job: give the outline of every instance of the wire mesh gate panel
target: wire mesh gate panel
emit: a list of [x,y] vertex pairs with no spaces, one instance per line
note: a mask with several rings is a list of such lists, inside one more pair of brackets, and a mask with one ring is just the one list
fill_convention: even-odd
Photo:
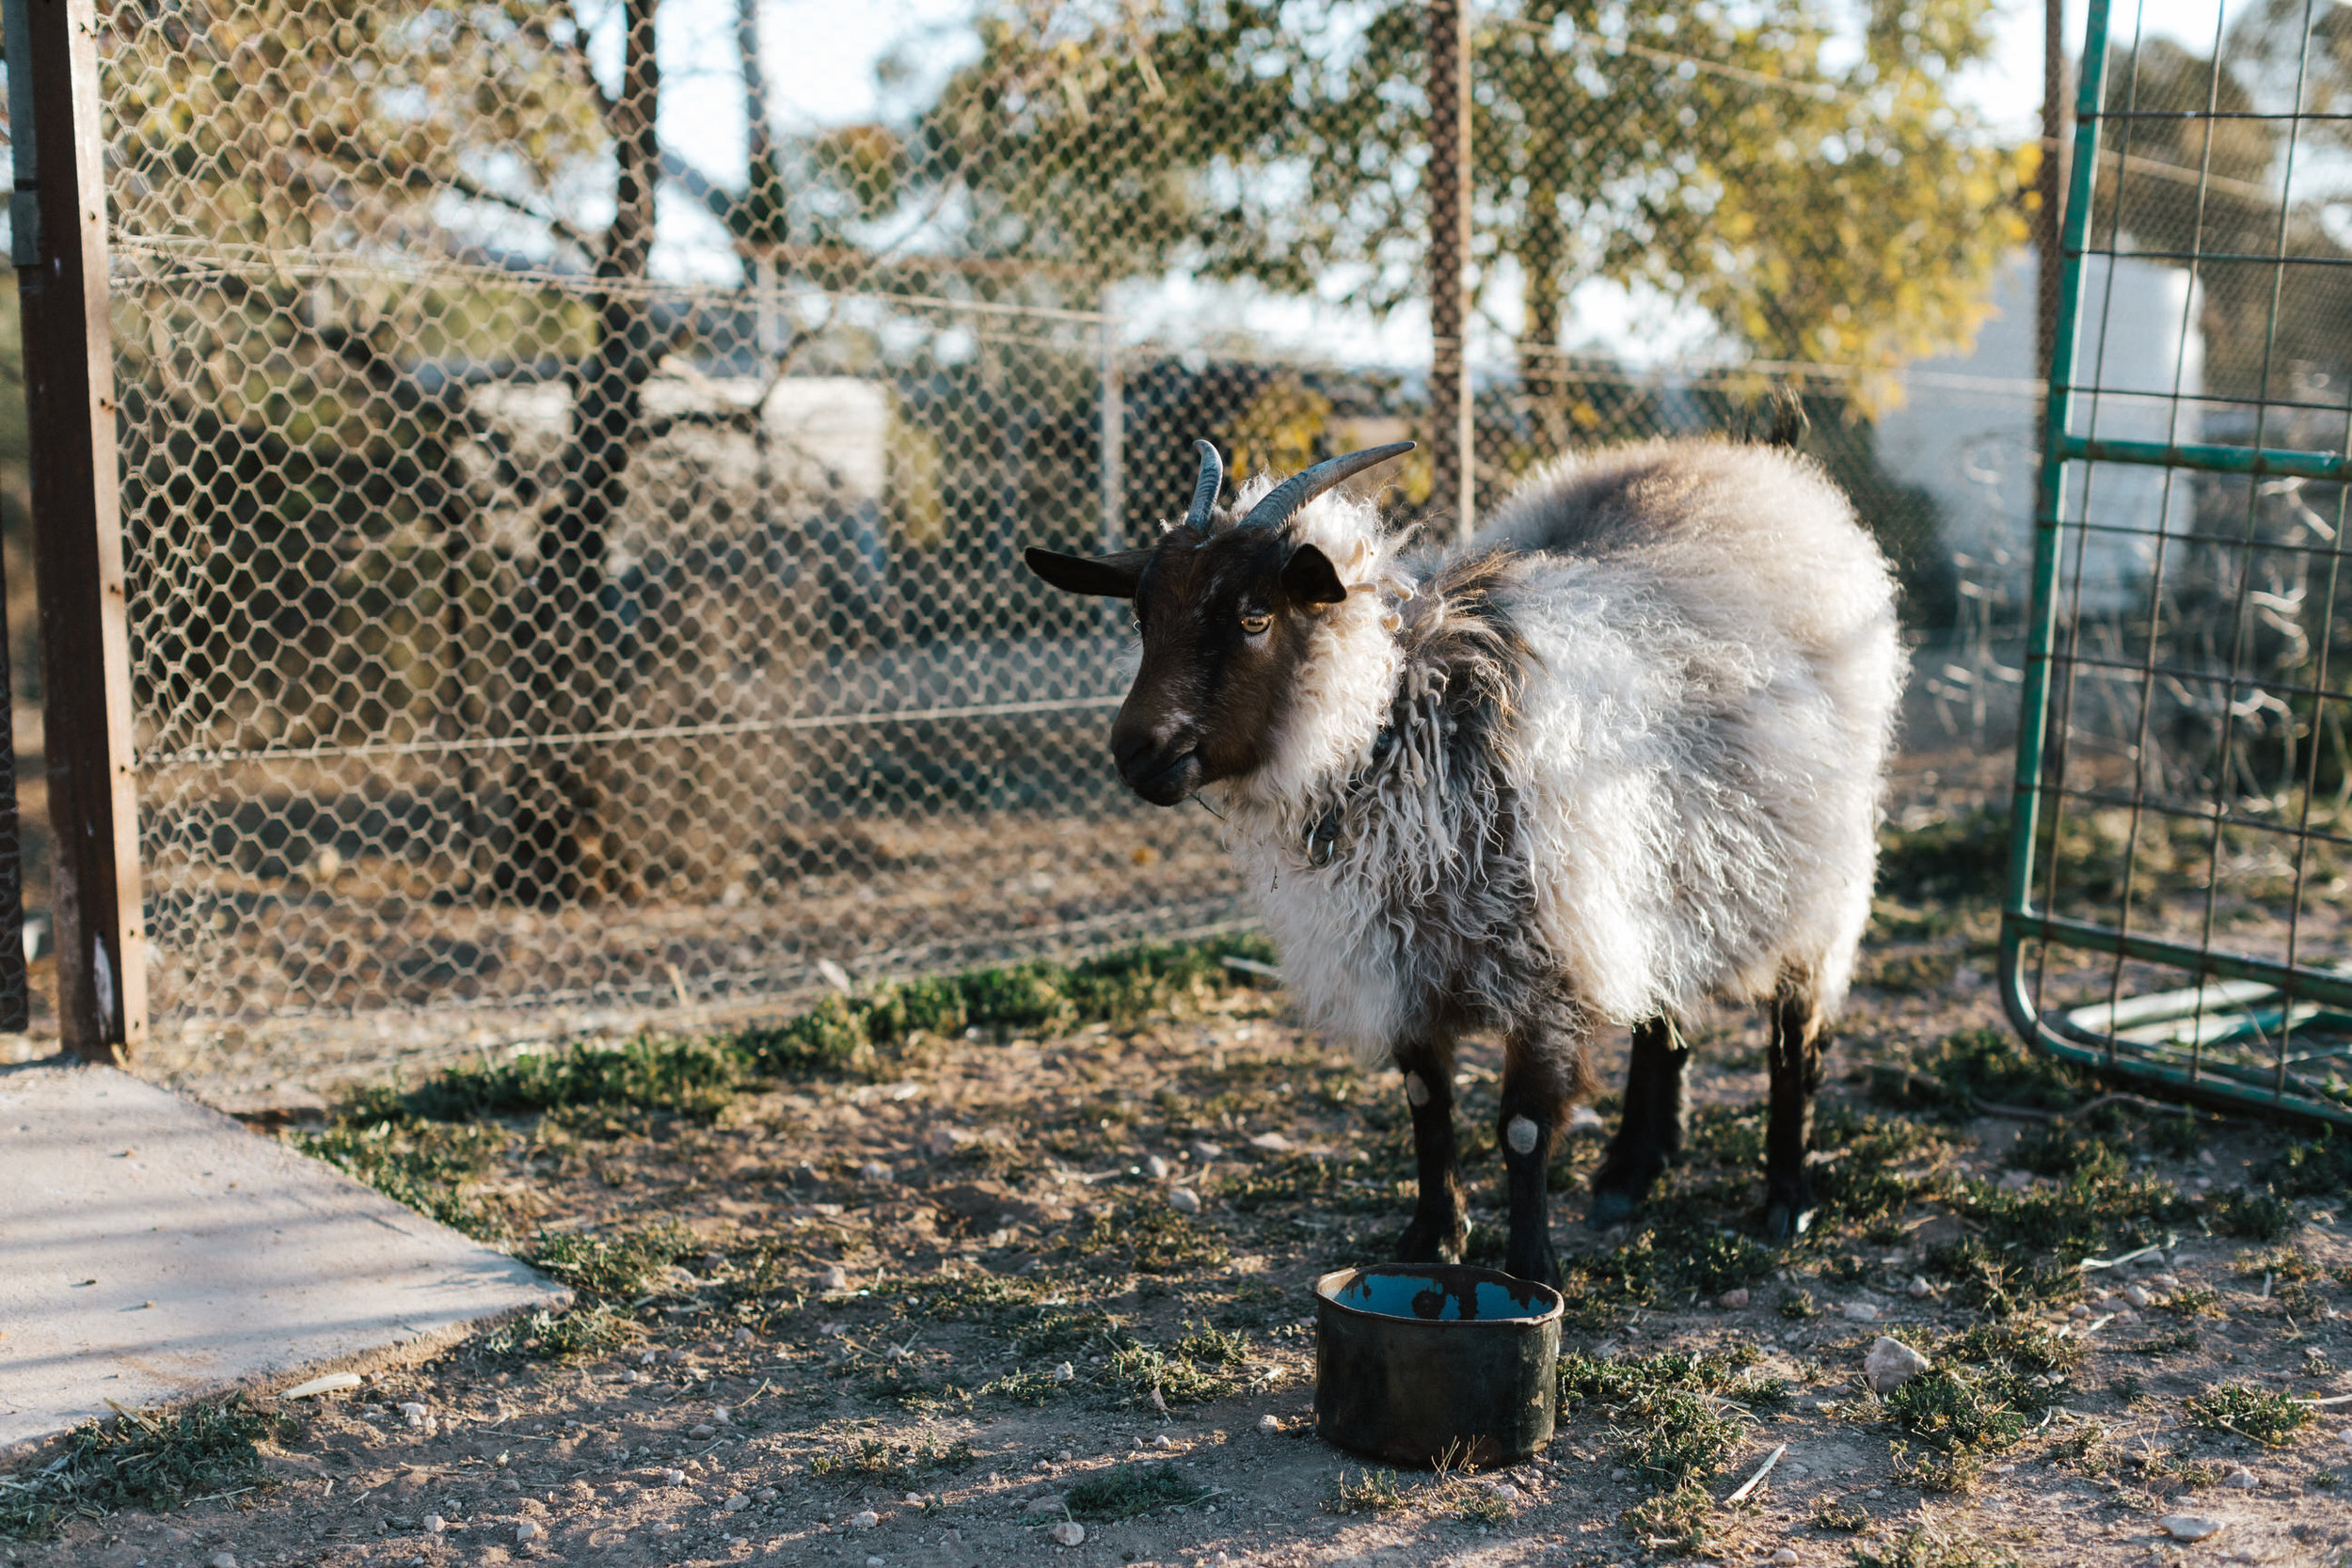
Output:
[[[1247,917],[1206,813],[1148,809],[1119,786],[1103,741],[1133,657],[1123,612],[1051,594],[1020,568],[1019,546],[1135,545],[1182,503],[1201,435],[1245,475],[1427,430],[1427,365],[1263,339],[1230,314],[1181,320],[1168,280],[1209,278],[1341,313],[1360,346],[1387,309],[1426,301],[1424,8],[988,4],[935,60],[913,39],[870,119],[803,121],[762,59],[760,6],[450,4],[443,0],[130,0],[103,8],[103,102],[145,891],[159,1040],[289,1019],[694,1013],[761,1005],[817,983],[1200,930]],[[1595,19],[1539,3],[1476,12],[1470,209],[1483,310],[1506,325],[1474,342],[1476,493],[1484,505],[1562,450],[1631,436],[1753,429],[1775,382],[1805,388],[1818,453],[1903,562],[1917,621],[1989,602],[1950,531],[1991,539],[2010,504],[1996,440],[1963,454],[1947,428],[2026,406],[1997,375],[1905,379],[1909,360],[1962,353],[2015,264],[2023,165],[1941,95],[1943,30],[1843,52],[1790,3],[1769,27],[1647,0]],[[715,175],[660,131],[709,107],[716,81],[748,129]],[[1637,361],[1583,341],[1576,318],[1595,299],[1639,342],[1653,317],[1688,353]],[[1391,498],[1444,530],[1425,464]]]
[[[2058,1056],[2214,1096],[2352,1123],[2352,888],[2351,584],[2344,574],[2347,436],[2352,423],[2352,55],[2339,8],[2291,0],[2217,6],[2194,39],[2157,34],[2152,18],[2093,0],[2082,64],[2064,243],[2067,261],[2048,409],[2003,961],[2004,992],[2018,1025]],[[2169,313],[2117,309],[2113,282],[2125,265],[2153,263],[2178,280]]]

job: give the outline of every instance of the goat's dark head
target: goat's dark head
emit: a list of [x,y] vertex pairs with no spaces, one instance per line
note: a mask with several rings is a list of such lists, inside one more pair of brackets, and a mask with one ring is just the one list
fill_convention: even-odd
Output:
[[1122,776],[1138,796],[1160,805],[1176,805],[1204,784],[1248,776],[1264,763],[1264,748],[1282,720],[1318,614],[1348,594],[1333,563],[1317,546],[1294,539],[1285,525],[1303,505],[1358,472],[1412,450],[1412,443],[1397,443],[1335,458],[1304,470],[1265,495],[1245,516],[1218,524],[1215,508],[1224,473],[1215,447],[1200,441],[1200,467],[1187,517],[1150,548],[1083,558],[1031,547],[1024,557],[1037,576],[1066,592],[1131,599],[1142,637],[1141,667],[1112,730],[1112,751]]

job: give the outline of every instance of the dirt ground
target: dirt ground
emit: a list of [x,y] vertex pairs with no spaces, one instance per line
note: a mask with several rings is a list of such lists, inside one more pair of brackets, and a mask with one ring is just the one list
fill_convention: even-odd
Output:
[[[1568,1294],[1559,1433],[1537,1459],[1495,1473],[1390,1473],[1325,1446],[1312,1433],[1311,1281],[1326,1269],[1383,1259],[1409,1209],[1409,1131],[1395,1083],[1302,1036],[1277,987],[1207,981],[1141,1016],[1053,1030],[915,1036],[861,1070],[723,1082],[654,1074],[644,1088],[463,1117],[350,1101],[334,1122],[244,1108],[257,1133],[299,1138],[439,1216],[535,1259],[580,1290],[574,1313],[513,1325],[340,1395],[256,1405],[273,1415],[259,1474],[181,1507],[69,1519],[58,1539],[0,1541],[0,1560],[31,1565],[598,1563],[1338,1565],[1848,1561],[1917,1568],[2182,1561],[2352,1565],[2352,1255],[2339,1148],[2254,1120],[2112,1102],[2009,1045],[1994,993],[1991,903],[1884,899],[1822,1101],[1820,1222],[1801,1244],[1774,1252],[1760,1241],[1761,1027],[1728,1016],[1700,1033],[1690,1154],[1634,1226],[1595,1235],[1581,1221],[1599,1126],[1581,1117],[1553,1180]],[[1497,1052],[1475,1046],[1463,1071],[1473,1261],[1499,1255],[1502,1193],[1492,1132]],[[1883,1395],[1865,1383],[1864,1357],[1883,1335],[1915,1345],[1931,1369]]]

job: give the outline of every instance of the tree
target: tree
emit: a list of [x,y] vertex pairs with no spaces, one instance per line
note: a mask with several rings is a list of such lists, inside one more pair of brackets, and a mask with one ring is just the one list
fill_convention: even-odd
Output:
[[[1565,301],[1581,282],[1602,277],[1699,307],[1757,358],[1832,366],[1889,396],[1888,373],[1913,357],[1963,347],[1972,338],[1994,266],[2026,234],[2015,201],[2032,155],[2003,149],[1951,100],[1951,78],[1988,48],[1989,0],[1875,0],[1857,58],[1836,65],[1825,8],[1799,0],[1734,8],[1663,1],[1523,0],[1483,14],[1474,47],[1474,224],[1486,306],[1516,277],[1522,385],[1552,399]],[[807,214],[839,238],[880,217],[929,216],[934,245],[965,258],[1021,259],[1079,277],[1149,277],[1173,266],[1296,293],[1333,289],[1385,312],[1419,291],[1426,112],[1421,8],[1403,0],[1306,6],[1235,0],[1165,0],[1113,8],[1011,2],[980,18],[981,52],[896,133],[865,126],[812,145]]]

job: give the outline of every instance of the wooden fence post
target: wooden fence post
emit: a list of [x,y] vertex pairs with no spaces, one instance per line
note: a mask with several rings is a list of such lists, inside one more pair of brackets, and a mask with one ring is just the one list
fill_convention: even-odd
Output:
[[1430,0],[1427,18],[1431,146],[1427,167],[1428,194],[1430,306],[1433,355],[1430,381],[1433,509],[1454,508],[1458,536],[1467,542],[1472,531],[1475,461],[1470,383],[1465,360],[1466,291],[1470,232],[1470,46],[1466,9],[1460,0]]
[[46,761],[56,873],[54,906],[60,1032],[65,1049],[91,1061],[122,1061],[146,1039],[146,962],[138,876],[128,626],[107,289],[107,255],[94,0],[4,0],[15,183],[9,210],[22,318],[44,703]]

